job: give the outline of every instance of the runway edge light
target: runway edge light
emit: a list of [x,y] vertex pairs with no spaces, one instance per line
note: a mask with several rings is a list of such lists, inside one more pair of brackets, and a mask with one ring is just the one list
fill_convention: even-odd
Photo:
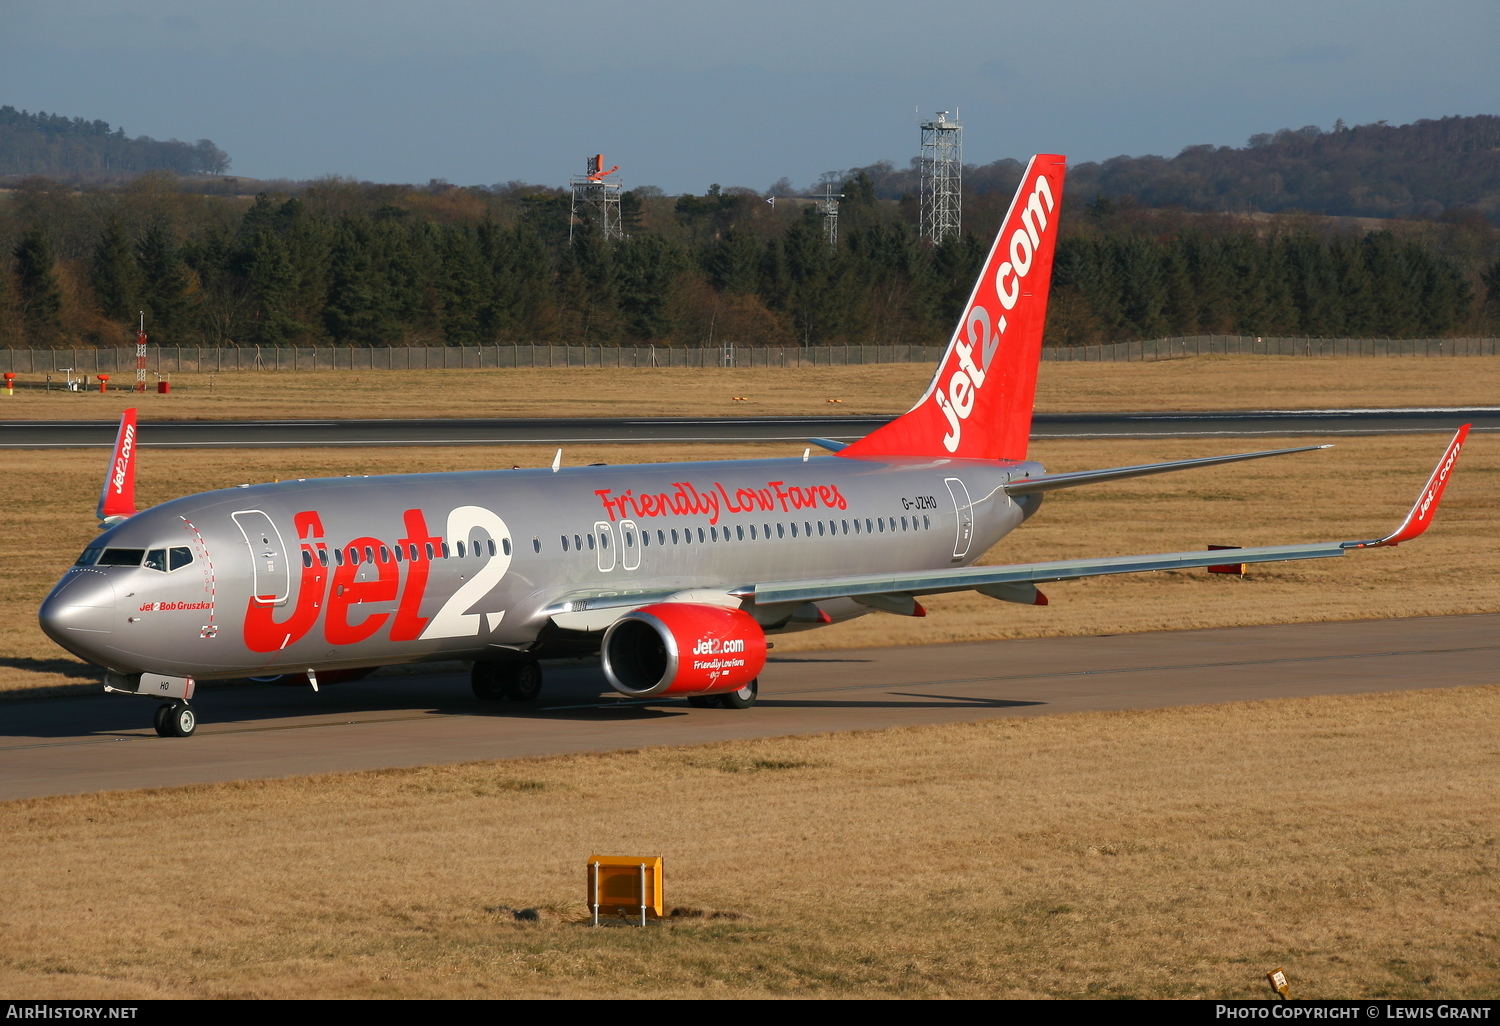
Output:
[[593,855],[589,858],[586,875],[588,901],[595,926],[599,924],[601,914],[631,920],[638,918],[639,925],[644,927],[648,914],[660,918],[664,912],[663,885],[663,858],[659,856],[609,856]]
[[1289,983],[1282,967],[1278,967],[1266,973],[1266,977],[1272,987],[1280,996],[1284,1000],[1289,1000]]

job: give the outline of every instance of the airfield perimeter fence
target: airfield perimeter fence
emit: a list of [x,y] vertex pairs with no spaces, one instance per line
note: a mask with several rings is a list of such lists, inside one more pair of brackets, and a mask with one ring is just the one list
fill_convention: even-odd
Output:
[[[147,347],[147,370],[153,373],[217,373],[247,371],[394,371],[571,367],[594,368],[643,367],[789,367],[919,363],[935,364],[945,347],[920,345],[773,347],[721,347],[581,346],[516,344],[487,346],[321,347]],[[1191,336],[1136,342],[1042,349],[1043,361],[1141,362],[1207,355],[1258,355],[1300,357],[1447,357],[1500,355],[1500,339],[1320,339],[1225,336]],[[19,374],[58,373],[129,375],[137,368],[134,346],[87,349],[0,349],[0,370]]]

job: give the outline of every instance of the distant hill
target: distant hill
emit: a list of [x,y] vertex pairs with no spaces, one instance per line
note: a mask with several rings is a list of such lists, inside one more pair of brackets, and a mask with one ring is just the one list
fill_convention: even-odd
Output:
[[[1176,156],[1120,156],[1101,162],[1079,163],[1069,168],[1067,190],[1077,200],[1135,198],[1142,206],[1233,212],[1300,210],[1328,215],[1391,218],[1436,218],[1455,208],[1471,208],[1500,222],[1500,116],[1483,115],[1418,121],[1397,127],[1381,123],[1347,127],[1340,120],[1330,132],[1313,125],[1253,136],[1243,148],[1191,145]],[[1013,191],[1024,167],[1019,162],[1007,159],[964,167],[965,191],[976,196]],[[883,162],[845,172],[846,179],[865,172],[880,198],[893,199],[919,191],[918,171]]]
[[168,171],[183,175],[224,173],[230,166],[230,157],[206,138],[191,144],[172,139],[160,141],[147,136],[128,138],[122,128],[113,128],[106,121],[72,118],[40,112],[34,114],[8,105],[0,107],[0,175],[24,175],[131,174],[152,171]]

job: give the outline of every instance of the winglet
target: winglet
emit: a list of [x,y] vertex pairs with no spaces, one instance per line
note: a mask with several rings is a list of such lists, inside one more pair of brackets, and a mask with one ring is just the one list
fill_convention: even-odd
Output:
[[1452,468],[1465,441],[1471,425],[1465,424],[1459,428],[1404,521],[1393,533],[1381,539],[1343,543],[1344,548],[1357,548],[1393,546],[1420,536],[1430,525],[1438,507],[1444,490],[1451,476]]
[[135,462],[137,445],[137,410],[132,408],[123,411],[112,458],[107,469],[96,514],[106,527],[136,514],[134,495]]

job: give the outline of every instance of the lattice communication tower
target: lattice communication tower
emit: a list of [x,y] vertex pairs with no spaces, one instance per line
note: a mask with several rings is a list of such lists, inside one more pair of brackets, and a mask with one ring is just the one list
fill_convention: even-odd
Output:
[[569,238],[571,246],[576,228],[587,220],[595,225],[601,237],[606,240],[622,240],[624,236],[620,202],[623,186],[619,179],[605,181],[607,176],[618,170],[618,164],[606,170],[603,166],[604,156],[600,154],[588,157],[586,174],[571,178],[572,196]]
[[832,248],[836,248],[838,243],[838,225],[840,202],[843,197],[843,193],[835,193],[833,183],[828,181],[825,185],[825,191],[823,199],[819,206],[823,221],[825,242]]
[[921,178],[920,232],[935,245],[958,237],[961,229],[962,126],[957,120],[947,121],[948,111],[941,111],[934,120],[921,122],[921,155],[919,163]]

